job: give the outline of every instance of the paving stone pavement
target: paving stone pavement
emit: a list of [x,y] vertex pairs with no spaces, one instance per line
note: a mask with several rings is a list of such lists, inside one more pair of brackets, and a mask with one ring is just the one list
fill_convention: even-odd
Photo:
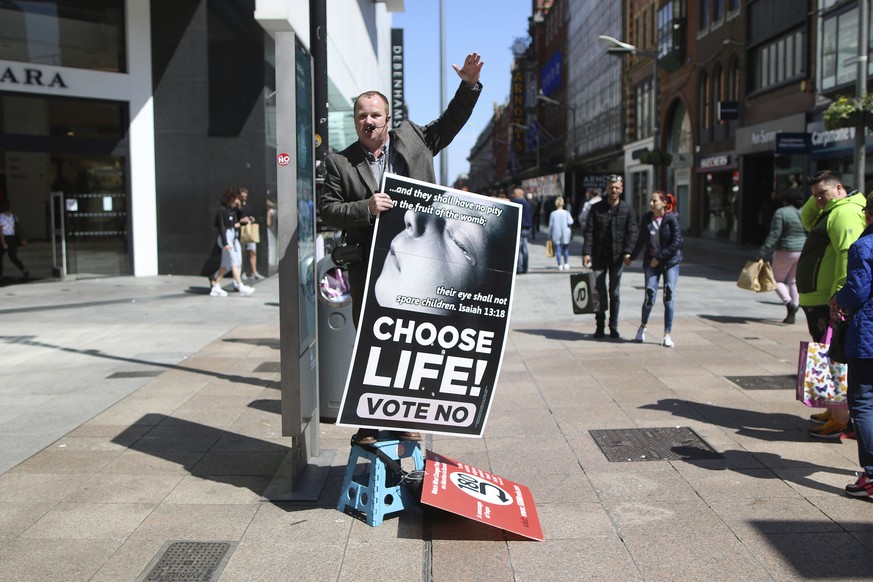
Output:
[[[624,273],[620,340],[592,340],[593,317],[571,314],[568,278],[544,255],[544,234],[531,243],[530,272],[516,278],[511,327],[498,389],[483,440],[432,436],[431,449],[531,487],[546,540],[539,543],[461,518],[409,509],[374,528],[335,509],[348,452],[349,430],[323,423],[320,448],[335,453],[316,502],[273,502],[262,497],[289,451],[290,439],[281,435],[278,373],[257,367],[278,360],[278,277],[259,282],[253,297],[209,298],[204,279],[188,277],[121,278],[12,285],[0,289],[0,339],[4,376],[0,393],[0,581],[142,581],[169,541],[230,542],[216,581],[361,580],[724,580],[869,579],[873,574],[873,503],[843,495],[857,465],[855,441],[813,442],[806,434],[809,410],[794,401],[790,381],[805,326],[780,324],[785,312],[774,294],[752,294],[734,286],[740,267],[756,250],[702,239],[689,239],[676,295],[675,349],[660,347],[661,304],[654,309],[647,343],[631,342],[639,320],[643,281],[638,262]],[[609,462],[589,431],[607,429],[668,428],[689,427],[719,454],[716,458]],[[745,389],[727,378],[738,376],[772,376],[775,389]],[[579,242],[574,240],[572,266],[580,267]]]

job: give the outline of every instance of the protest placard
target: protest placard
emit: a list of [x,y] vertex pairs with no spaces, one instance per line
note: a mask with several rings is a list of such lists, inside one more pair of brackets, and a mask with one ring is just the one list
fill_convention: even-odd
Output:
[[422,490],[422,503],[533,539],[542,541],[544,537],[532,495],[526,486],[438,454],[428,450],[426,459],[425,474]]
[[381,190],[393,199],[395,207],[377,217],[363,304],[353,356],[337,423],[345,426],[416,431],[467,436],[482,436],[501,366],[512,303],[522,208],[509,201],[486,197],[386,173]]

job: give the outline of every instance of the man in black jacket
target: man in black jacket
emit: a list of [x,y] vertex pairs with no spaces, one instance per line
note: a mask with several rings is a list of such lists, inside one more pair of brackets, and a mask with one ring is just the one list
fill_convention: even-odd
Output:
[[[618,324],[620,301],[620,285],[623,266],[631,264],[631,256],[637,236],[638,228],[637,217],[630,203],[620,199],[623,189],[623,178],[618,175],[612,175],[607,178],[606,197],[592,206],[584,227],[584,239],[582,253],[583,266],[596,270],[596,287],[600,300],[600,310],[596,314],[596,328],[594,339],[604,338],[605,311],[609,307],[609,330],[611,338],[620,339]],[[607,273],[609,277],[608,294],[606,281]]]

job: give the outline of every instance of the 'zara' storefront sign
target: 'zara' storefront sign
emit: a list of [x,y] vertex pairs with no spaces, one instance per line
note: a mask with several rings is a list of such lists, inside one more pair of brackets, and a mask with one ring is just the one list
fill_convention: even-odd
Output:
[[0,79],[0,84],[7,85],[7,84],[64,89],[68,89],[68,86],[59,72],[49,73],[45,73],[41,69],[30,66],[22,66],[16,70],[11,66],[6,66]]
[[0,91],[6,91],[26,94],[45,95],[123,101],[130,101],[132,78],[128,73],[122,73],[12,61],[0,59]]

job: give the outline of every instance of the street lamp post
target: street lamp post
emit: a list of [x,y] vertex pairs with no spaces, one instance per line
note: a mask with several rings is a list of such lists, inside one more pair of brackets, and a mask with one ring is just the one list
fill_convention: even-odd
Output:
[[539,93],[536,100],[547,105],[559,107],[563,108],[569,111],[571,115],[571,128],[567,132],[567,151],[565,155],[566,169],[570,169],[570,200],[575,194],[575,172],[572,168],[572,163],[575,159],[576,151],[576,142],[575,138],[576,132],[576,107],[571,105],[566,104]]
[[[651,58],[653,65],[652,75],[653,73],[652,90],[653,95],[652,104],[652,127],[653,149],[658,149],[660,146],[660,139],[658,111],[658,104],[659,94],[658,83],[659,73],[657,56],[657,52],[639,49],[635,46],[618,40],[613,37],[605,35],[599,35],[598,40],[608,45],[607,52],[611,54],[623,55],[630,54]],[[656,189],[658,186],[659,173],[656,165],[653,168],[653,185]]]

